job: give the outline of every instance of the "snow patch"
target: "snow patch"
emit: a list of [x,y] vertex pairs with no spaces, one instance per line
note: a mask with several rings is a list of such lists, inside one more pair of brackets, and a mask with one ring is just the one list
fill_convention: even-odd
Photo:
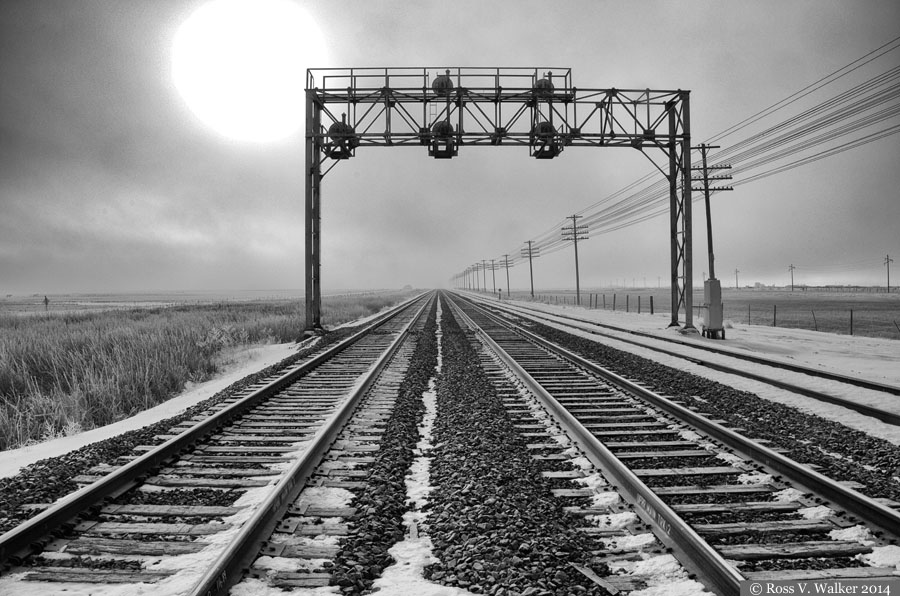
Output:
[[856,555],[856,559],[868,565],[876,567],[893,567],[900,571],[900,546],[894,545],[887,545],[889,546],[874,547],[870,553]]
[[751,473],[747,474],[743,474],[739,475],[737,481],[742,484],[749,485],[758,485],[770,483],[773,481],[773,476],[769,474],[759,473]]
[[803,497],[805,493],[793,488],[788,488],[772,493],[772,496],[775,501],[782,502],[790,502],[797,501]]
[[346,489],[337,487],[313,486],[305,488],[301,494],[297,504],[306,504],[329,508],[348,507],[353,497],[353,493]]
[[831,530],[828,535],[832,540],[845,541],[855,541],[865,545],[873,545],[875,541],[869,529],[861,524],[853,527]]
[[654,534],[650,533],[644,533],[635,535],[626,535],[611,537],[605,537],[600,539],[608,549],[614,551],[630,551],[639,550],[651,545],[656,544],[657,540]]
[[[231,596],[285,596],[286,592],[280,588],[270,586],[263,580],[251,578],[246,578],[231,588],[229,594]],[[339,586],[327,586],[316,588],[294,588],[288,593],[292,596],[317,596],[341,593]]]
[[816,506],[814,507],[808,507],[799,509],[797,513],[806,519],[812,520],[813,519],[821,519],[829,517],[834,514],[834,511],[830,508],[826,506]]
[[734,466],[745,463],[744,462],[743,458],[730,453],[725,452],[721,452],[716,454],[715,458],[722,460],[727,463]]
[[623,512],[619,513],[591,515],[586,516],[586,520],[606,529],[615,530],[622,529],[629,525],[637,522],[638,518],[636,514],[632,512]]

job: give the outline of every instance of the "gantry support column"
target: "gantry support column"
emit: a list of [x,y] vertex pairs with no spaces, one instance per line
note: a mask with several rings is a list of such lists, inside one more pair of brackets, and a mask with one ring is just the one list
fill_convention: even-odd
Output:
[[682,126],[683,136],[681,142],[681,156],[682,160],[681,177],[683,212],[682,220],[684,237],[684,277],[683,282],[685,317],[684,330],[697,332],[693,322],[693,284],[692,261],[692,210],[691,165],[690,107],[688,92],[682,92]]
[[321,220],[320,206],[321,172],[321,142],[316,134],[320,129],[321,115],[314,90],[307,90],[306,106],[307,110],[306,122],[305,167],[306,180],[305,185],[305,295],[306,312],[305,327],[307,333],[315,333],[321,331],[321,282],[320,271],[321,257],[320,244],[321,234],[320,230]]
[[[691,186],[689,92],[681,92],[680,101],[680,113],[676,102],[672,101],[667,106],[670,141],[667,148],[669,159],[670,225],[671,275],[671,318],[670,327],[679,325],[679,311],[682,307],[685,312],[685,330],[697,330],[693,325],[692,274],[692,257]],[[680,140],[678,136],[679,127],[682,133]]]

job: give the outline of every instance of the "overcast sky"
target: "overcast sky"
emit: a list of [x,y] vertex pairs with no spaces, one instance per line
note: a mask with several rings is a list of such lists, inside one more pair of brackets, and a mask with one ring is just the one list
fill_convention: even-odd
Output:
[[[273,142],[237,140],[218,130],[194,110],[173,80],[173,44],[180,28],[204,0],[121,2],[85,0],[4,0],[0,5],[0,290],[1,294],[303,288],[303,128]],[[693,140],[699,143],[899,36],[900,4],[896,0],[655,2],[393,1],[297,1],[319,31],[297,31],[306,44],[304,62],[293,75],[302,83],[305,67],[417,66],[570,67],[575,87],[690,89]],[[455,160],[434,160],[418,148],[360,149],[355,158],[339,164],[323,181],[322,270],[324,289],[446,285],[450,276],[477,261],[517,252],[522,243],[652,171],[652,165],[635,150],[569,148],[555,160],[533,160],[525,147],[463,147]],[[900,134],[713,196],[717,276],[731,286],[738,268],[741,283],[789,283],[789,264],[794,264],[796,283],[885,283],[884,256],[890,253],[900,282]],[[594,236],[579,245],[583,288],[609,283],[654,285],[669,278],[668,220],[664,215],[615,233]],[[575,286],[572,251],[568,248],[535,261],[537,287]],[[695,284],[707,271],[702,203],[695,203]],[[857,83],[900,64],[900,51],[858,72]],[[511,269],[512,288],[528,287],[528,265]]]

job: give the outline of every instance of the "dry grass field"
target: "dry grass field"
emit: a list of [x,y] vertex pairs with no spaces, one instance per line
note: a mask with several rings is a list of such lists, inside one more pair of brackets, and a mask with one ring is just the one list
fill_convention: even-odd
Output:
[[[161,403],[181,391],[187,382],[205,381],[219,370],[223,352],[245,345],[296,341],[305,327],[303,301],[283,299],[178,303],[178,297],[165,300],[149,299],[129,304],[118,300],[71,300],[68,309],[56,296],[44,312],[43,296],[17,302],[12,308],[13,301],[0,301],[0,451],[60,434],[102,426]],[[322,322],[327,328],[370,315],[409,296],[413,292],[386,292],[323,297]]]

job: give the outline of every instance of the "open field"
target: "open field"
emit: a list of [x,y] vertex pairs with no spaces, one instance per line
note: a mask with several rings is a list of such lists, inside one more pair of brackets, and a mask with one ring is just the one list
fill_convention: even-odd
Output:
[[[727,328],[728,322],[807,329],[833,333],[900,339],[900,293],[886,293],[882,287],[880,292],[851,291],[841,292],[798,288],[793,292],[788,289],[745,289],[723,288],[724,317]],[[600,289],[590,288],[581,291],[581,306],[603,309],[622,311],[649,313],[651,296],[655,313],[670,313],[671,298],[668,288],[656,289],[636,288]],[[543,302],[574,304],[575,290],[535,291],[535,299]],[[703,319],[703,290],[694,292],[695,318]],[[513,291],[513,298],[527,299],[528,293]]]
[[[303,301],[294,299],[247,300],[224,302],[178,302],[179,296],[143,297],[126,307],[118,297],[78,298],[65,303],[58,298],[45,313],[42,296],[18,303],[15,312],[0,310],[0,450],[76,430],[85,430],[117,421],[158,404],[181,391],[187,382],[201,382],[217,372],[225,354],[241,346],[264,343],[283,343],[297,340],[304,327]],[[322,319],[327,328],[373,314],[413,294],[395,291],[336,295],[323,297]]]

